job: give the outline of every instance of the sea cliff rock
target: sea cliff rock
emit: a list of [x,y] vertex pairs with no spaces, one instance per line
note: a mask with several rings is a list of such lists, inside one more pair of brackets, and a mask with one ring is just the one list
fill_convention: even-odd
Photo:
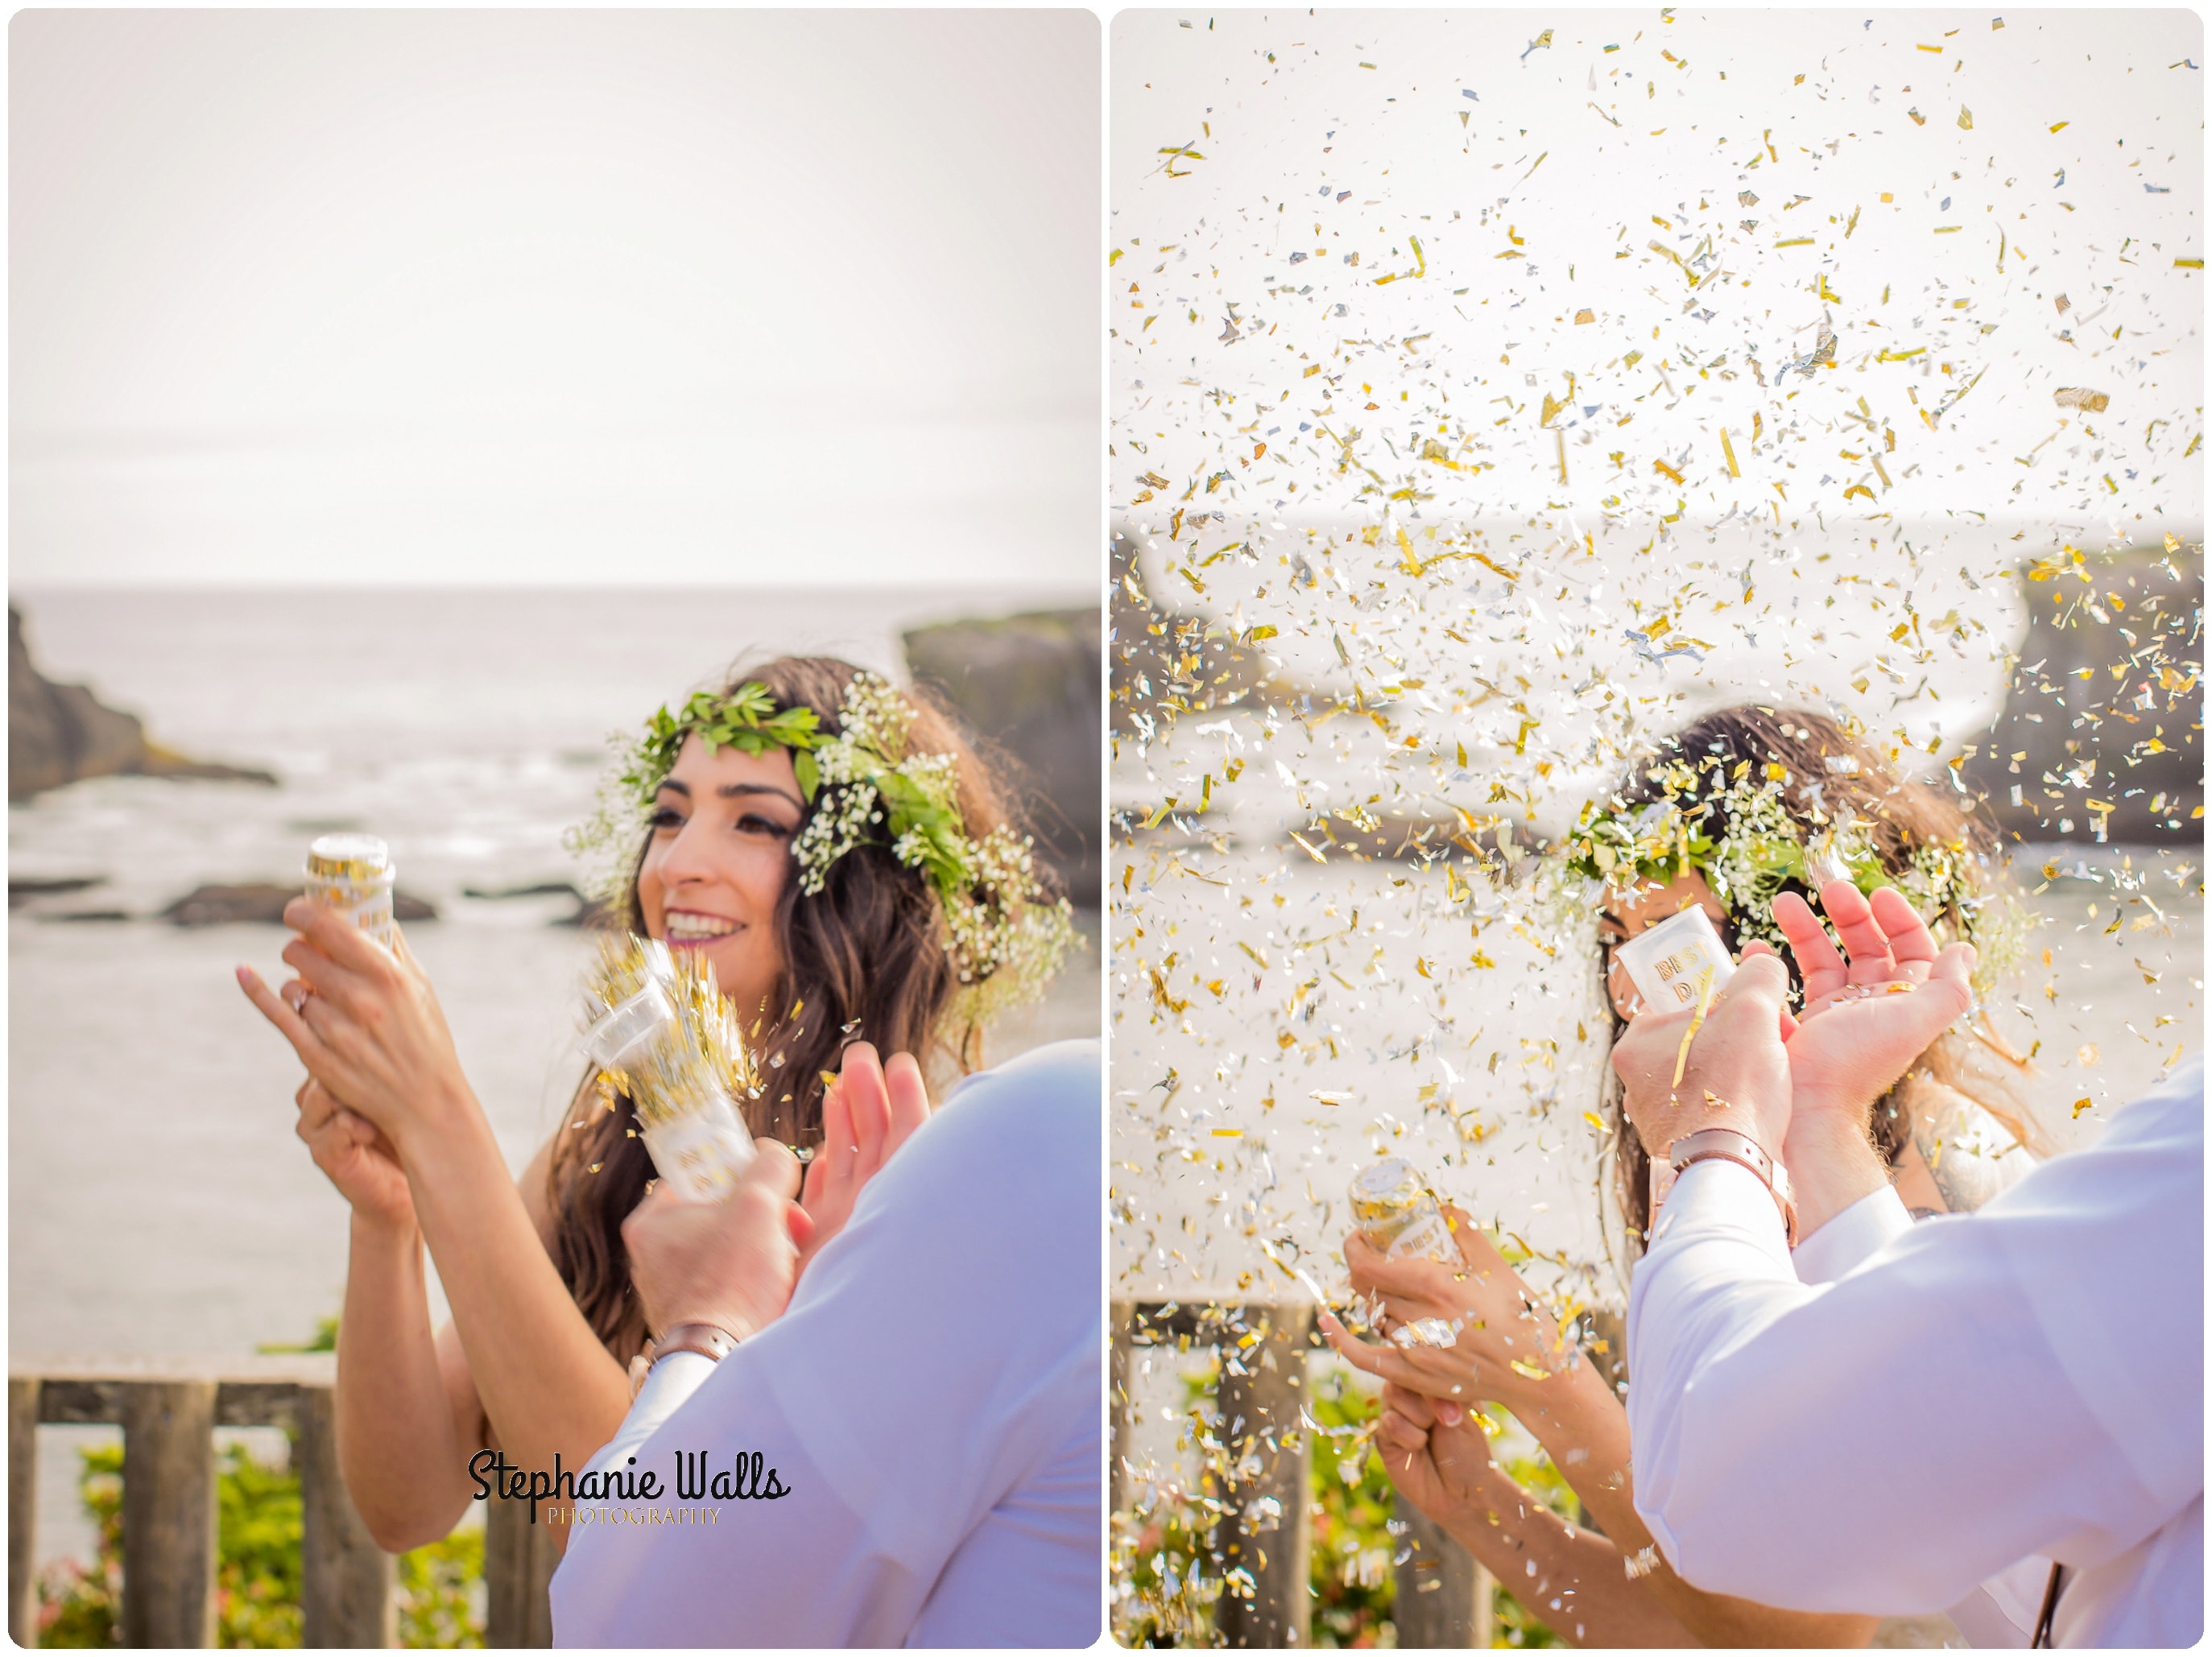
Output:
[[1079,906],[1095,908],[1101,902],[1101,616],[1096,609],[1080,609],[956,622],[906,633],[902,642],[914,683],[942,695],[974,731],[1010,755],[1023,773],[1018,779],[1041,852]]
[[2032,620],[2001,715],[1964,769],[1969,784],[1986,797],[1978,811],[2008,839],[2193,843],[2203,833],[2202,552],[2172,543],[2099,555],[2063,550],[2031,562],[2023,584]]
[[500,889],[462,888],[463,896],[479,901],[501,901],[567,895],[576,906],[571,913],[554,919],[550,925],[596,930],[621,930],[623,923],[615,912],[599,899],[590,896],[568,882],[553,882]]
[[1206,712],[1242,704],[1257,710],[1312,701],[1315,695],[1272,670],[1262,650],[1237,638],[1228,626],[1182,612],[1145,591],[1138,555],[1141,536],[1127,526],[1115,530],[1111,543],[1111,620],[1115,634],[1113,728],[1117,735],[1134,733],[1146,737],[1181,714]]
[[137,717],[103,706],[86,687],[49,682],[33,663],[24,637],[21,612],[9,606],[9,798],[15,802],[83,778],[122,774],[241,781],[274,786],[277,780],[267,771],[197,762],[149,741]]

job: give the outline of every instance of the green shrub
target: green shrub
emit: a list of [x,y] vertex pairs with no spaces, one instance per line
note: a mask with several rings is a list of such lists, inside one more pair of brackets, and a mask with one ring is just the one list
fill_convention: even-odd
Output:
[[121,1610],[122,1508],[121,1490],[122,1447],[118,1444],[80,1450],[79,1496],[96,1530],[96,1563],[88,1569],[73,1561],[56,1562],[41,1573],[39,1581],[38,1643],[42,1647],[81,1648],[113,1647],[119,1643]]
[[240,1444],[233,1444],[223,1455],[218,1472],[217,1645],[224,1648],[298,1647],[302,1643],[301,1543],[303,1515],[298,1478],[289,1470],[274,1470],[255,1460]]
[[[297,1474],[264,1466],[235,1443],[222,1454],[218,1466],[217,1645],[225,1648],[300,1647],[303,1636],[301,1591],[301,1506]],[[80,1450],[79,1495],[96,1531],[96,1561],[90,1568],[67,1560],[50,1566],[39,1580],[39,1645],[54,1648],[109,1648],[120,1644],[122,1551],[122,1446],[110,1445]],[[473,1527],[399,1557],[397,1569],[401,1645],[426,1648],[482,1647],[483,1533]]]
[[1308,1411],[1323,1432],[1312,1440],[1310,1454],[1312,1642],[1316,1647],[1357,1648],[1395,1645],[1394,1560],[1403,1545],[1389,1532],[1396,1499],[1379,1457],[1370,1454],[1364,1434],[1379,1411],[1377,1399],[1350,1385],[1348,1374],[1340,1370],[1316,1376]]
[[455,1531],[444,1539],[398,1557],[398,1644],[410,1648],[482,1648],[485,1642],[483,1568],[484,1532],[479,1526]]
[[[1377,1398],[1353,1386],[1347,1370],[1316,1370],[1306,1410],[1320,1431],[1310,1435],[1311,1644],[1317,1648],[1395,1648],[1395,1563],[1406,1545],[1389,1529],[1395,1511],[1395,1493],[1363,1431],[1380,1410]],[[1218,1517],[1229,1511],[1218,1469],[1217,1363],[1185,1380],[1186,1440],[1208,1450],[1206,1469],[1194,1490],[1166,1492],[1116,1534],[1111,1569],[1115,1585],[1114,1638],[1125,1647],[1203,1647],[1220,1644],[1213,1614],[1222,1593],[1237,1593],[1238,1571],[1212,1552],[1212,1531]],[[1526,1490],[1567,1517],[1577,1514],[1577,1499],[1551,1463],[1516,1433],[1496,1440],[1500,1465]],[[1493,1646],[1522,1649],[1565,1645],[1501,1585],[1493,1594]]]

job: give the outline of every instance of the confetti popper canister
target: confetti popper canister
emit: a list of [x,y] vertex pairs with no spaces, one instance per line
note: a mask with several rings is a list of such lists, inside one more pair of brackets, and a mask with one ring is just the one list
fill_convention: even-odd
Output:
[[366,935],[388,950],[395,945],[393,891],[396,876],[385,841],[372,835],[347,833],[322,835],[312,841],[305,868],[307,895],[319,905],[338,912]]
[[1359,1172],[1352,1181],[1349,1192],[1352,1211],[1358,1229],[1372,1246],[1392,1258],[1422,1254],[1451,1264],[1460,1254],[1444,1217],[1418,1170],[1403,1158],[1390,1157]]
[[606,943],[592,987],[606,1011],[586,1029],[583,1047],[606,1083],[627,1094],[636,1110],[641,1138],[660,1177],[687,1201],[713,1201],[724,1195],[756,1152],[734,1103],[736,1096],[758,1088],[752,1055],[702,956],[672,954],[663,943],[634,937]]
[[1696,1010],[1705,997],[1705,974],[1711,973],[1712,991],[1717,994],[1736,969],[1708,915],[1700,907],[1692,907],[1620,944],[1617,956],[1649,1009],[1659,1013]]

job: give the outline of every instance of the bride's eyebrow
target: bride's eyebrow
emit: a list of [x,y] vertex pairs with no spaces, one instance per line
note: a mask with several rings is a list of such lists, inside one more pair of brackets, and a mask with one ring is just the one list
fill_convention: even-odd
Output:
[[804,811],[804,802],[785,791],[768,785],[747,783],[732,783],[720,786],[715,791],[720,798],[731,798],[753,795],[765,795],[786,801],[795,808]]

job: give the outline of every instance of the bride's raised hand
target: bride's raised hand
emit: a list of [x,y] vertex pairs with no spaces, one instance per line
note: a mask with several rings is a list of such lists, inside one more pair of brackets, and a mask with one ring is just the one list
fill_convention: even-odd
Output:
[[1861,1115],[1948,1026],[1972,1007],[1970,978],[1976,957],[1972,945],[1958,944],[1939,950],[1925,922],[1895,888],[1881,888],[1867,898],[1847,879],[1824,885],[1820,900],[1844,948],[1841,955],[1802,899],[1788,893],[1776,899],[1772,909],[1805,982],[1805,1004],[1786,1040],[1790,1071],[1793,1113],[1840,1112]]
[[249,998],[289,1041],[309,1072],[337,1102],[373,1123],[404,1159],[415,1156],[416,1141],[433,1137],[475,1105],[430,981],[401,938],[395,951],[381,950],[341,916],[303,897],[293,899],[284,912],[284,922],[297,932],[282,953],[297,975],[279,997],[248,967],[238,968],[239,981]]
[[909,1053],[896,1053],[886,1065],[871,1043],[855,1041],[842,1051],[839,1075],[824,1088],[823,1144],[808,1168],[800,1204],[814,1223],[803,1253],[801,1266],[847,1223],[861,1189],[927,1119],[931,1108],[919,1065]]
[[408,1182],[390,1142],[367,1120],[341,1105],[311,1075],[295,1095],[299,1114],[295,1132],[308,1148],[314,1162],[348,1201],[359,1217],[396,1231],[412,1229],[416,1220]]

